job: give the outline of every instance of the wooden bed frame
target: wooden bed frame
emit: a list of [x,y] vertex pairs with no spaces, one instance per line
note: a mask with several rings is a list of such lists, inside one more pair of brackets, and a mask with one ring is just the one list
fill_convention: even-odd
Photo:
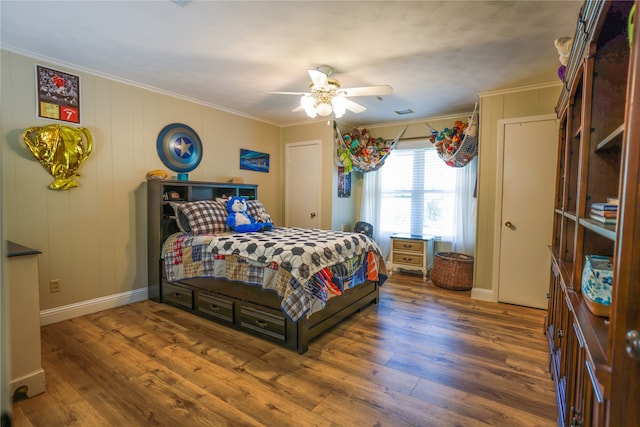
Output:
[[167,201],[163,200],[163,193],[172,192],[179,194],[180,198],[187,201],[210,200],[223,196],[237,196],[257,198],[257,185],[182,181],[148,180],[147,184],[148,224],[148,259],[149,299],[174,306],[208,319],[271,341],[302,354],[306,352],[311,340],[355,313],[379,301],[379,282],[368,281],[348,290],[342,296],[331,298],[325,308],[296,322],[292,322],[280,309],[281,298],[273,291],[264,290],[260,287],[222,279],[199,278],[170,282],[165,279],[163,264],[160,258],[161,246],[166,237],[177,230],[172,210]]

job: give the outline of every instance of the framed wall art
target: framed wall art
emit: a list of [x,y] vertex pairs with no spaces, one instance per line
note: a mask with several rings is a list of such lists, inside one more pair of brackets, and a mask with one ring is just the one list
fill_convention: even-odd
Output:
[[37,117],[58,120],[65,122],[80,124],[80,77],[75,75],[36,64],[37,106]]
[[269,172],[269,154],[254,151],[245,149],[240,149],[240,169],[250,170],[254,171],[263,172]]
[[339,165],[338,170],[338,198],[349,198],[351,195],[351,173],[344,173],[344,167]]

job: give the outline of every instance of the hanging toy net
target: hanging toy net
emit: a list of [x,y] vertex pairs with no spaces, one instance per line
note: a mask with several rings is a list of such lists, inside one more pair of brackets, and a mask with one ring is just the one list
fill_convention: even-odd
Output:
[[344,173],[349,173],[352,171],[369,172],[379,169],[395,147],[407,128],[405,127],[397,137],[391,140],[386,140],[380,137],[376,138],[371,137],[366,129],[359,130],[354,128],[351,132],[342,134],[334,120],[334,133],[337,146],[337,158],[340,165],[344,167]]
[[466,124],[461,121],[456,121],[451,129],[446,128],[439,132],[426,123],[432,134],[430,140],[436,147],[440,158],[448,165],[452,167],[465,167],[478,154],[478,103],[476,102],[473,112],[469,120]]

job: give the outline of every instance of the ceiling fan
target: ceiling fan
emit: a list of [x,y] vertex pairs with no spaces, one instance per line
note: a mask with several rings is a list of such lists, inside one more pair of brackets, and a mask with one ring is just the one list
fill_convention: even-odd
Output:
[[326,65],[307,71],[311,79],[310,88],[310,92],[271,92],[275,94],[297,95],[301,97],[301,101],[300,106],[294,109],[293,112],[304,110],[309,117],[313,118],[318,115],[323,116],[328,116],[333,111],[337,119],[342,117],[347,110],[357,113],[367,110],[364,106],[348,99],[346,97],[361,96],[375,96],[391,94],[393,90],[391,86],[387,85],[383,85],[349,88],[341,88],[339,81],[330,77],[334,69]]

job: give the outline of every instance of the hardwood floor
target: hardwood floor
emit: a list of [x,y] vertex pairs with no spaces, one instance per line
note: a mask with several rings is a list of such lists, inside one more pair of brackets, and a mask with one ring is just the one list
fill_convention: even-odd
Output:
[[312,342],[309,351],[303,355],[210,322],[164,304],[144,301],[42,327],[43,367],[46,373],[47,392],[13,404],[14,426],[312,426],[551,426],[556,425],[556,398],[548,371],[548,346],[543,332],[544,310],[470,300],[470,292],[448,291],[423,282],[419,276],[395,273],[381,289],[381,304],[367,308]]

